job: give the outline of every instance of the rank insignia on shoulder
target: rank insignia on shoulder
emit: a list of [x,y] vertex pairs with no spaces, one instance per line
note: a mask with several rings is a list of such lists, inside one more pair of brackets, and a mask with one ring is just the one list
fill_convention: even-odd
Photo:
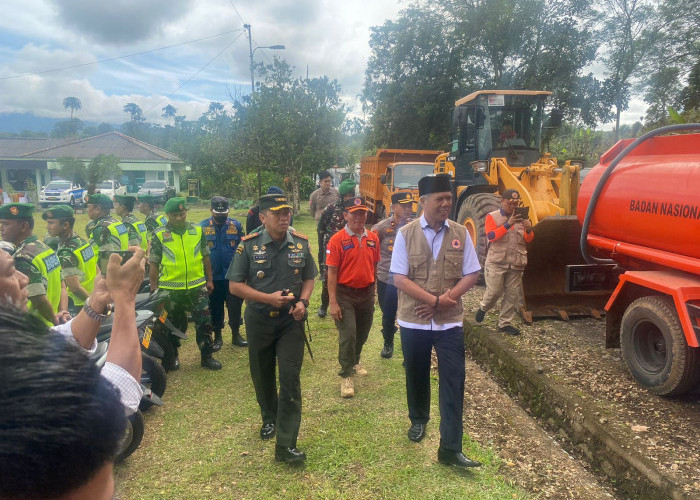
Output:
[[260,235],[260,233],[255,232],[245,236],[240,240],[242,241],[246,241],[254,238]]
[[302,239],[306,240],[310,239],[305,235],[294,230],[293,232],[292,230],[292,235],[298,237]]
[[243,246],[239,245],[236,249],[236,253],[238,254],[242,254],[243,252]]

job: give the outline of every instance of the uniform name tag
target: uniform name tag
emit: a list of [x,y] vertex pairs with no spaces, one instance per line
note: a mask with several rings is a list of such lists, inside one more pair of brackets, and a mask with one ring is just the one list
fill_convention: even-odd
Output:
[[302,252],[292,252],[288,254],[288,258],[291,259],[301,259],[305,258],[305,254]]
[[46,256],[42,259],[47,270],[47,272],[50,272],[60,266],[60,263],[58,258],[56,254],[55,253]]
[[342,249],[344,250],[348,250],[354,248],[354,244],[351,238],[347,240],[343,240],[341,241]]
[[268,259],[267,253],[265,252],[255,252],[253,255],[253,260],[257,263],[265,263]]

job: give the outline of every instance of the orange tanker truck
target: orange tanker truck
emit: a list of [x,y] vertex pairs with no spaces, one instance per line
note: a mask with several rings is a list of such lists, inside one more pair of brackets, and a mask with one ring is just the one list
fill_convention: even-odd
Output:
[[378,149],[375,155],[362,158],[360,164],[360,194],[364,197],[371,212],[370,221],[378,221],[388,216],[390,212],[391,200],[391,195],[397,192],[410,192],[414,198],[413,211],[417,211],[418,189],[418,180],[426,175],[433,173],[435,158],[443,152],[428,150],[388,149]]
[[700,123],[659,128],[635,140],[622,140],[602,156],[600,162],[584,180],[578,196],[578,218],[582,226],[580,250],[588,264],[568,268],[568,287],[573,292],[590,289],[599,277],[604,282],[611,268],[616,275],[621,271],[617,284],[606,305],[606,347],[620,347],[627,367],[636,380],[654,394],[668,396],[679,395],[697,388],[700,377],[700,133],[664,136],[659,134],[682,130],[700,130]]

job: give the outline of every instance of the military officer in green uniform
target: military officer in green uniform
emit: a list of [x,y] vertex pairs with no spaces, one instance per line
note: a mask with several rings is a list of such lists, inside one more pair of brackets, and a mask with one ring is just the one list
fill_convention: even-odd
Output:
[[14,244],[16,248],[14,255],[15,268],[27,276],[29,280],[28,290],[29,310],[36,312],[49,326],[57,325],[59,321],[57,315],[61,299],[61,270],[59,260],[55,252],[41,241],[33,234],[34,222],[33,213],[34,205],[23,203],[10,203],[0,207],[0,234],[3,240]]
[[[196,331],[196,339],[201,355],[201,367],[213,370],[221,370],[222,364],[212,357],[213,347],[213,328],[208,297],[214,289],[209,249],[201,227],[186,221],[187,211],[185,199],[181,197],[174,197],[167,201],[164,208],[168,221],[166,225],[155,230],[151,245],[149,275],[150,290],[154,292],[157,287],[169,291],[169,296],[166,309],[173,324],[183,331],[187,330],[187,320],[186,311],[191,311]],[[170,337],[176,350],[175,359],[169,369],[174,370],[179,369],[179,360],[177,354],[179,339],[172,334]]]
[[65,283],[69,299],[68,310],[72,315],[76,315],[80,310],[93,289],[97,270],[97,255],[92,244],[81,237],[74,230],[75,217],[73,209],[67,205],[57,205],[43,212],[42,217],[46,222],[49,236],[58,240],[58,244],[56,252],[61,266],[61,278]]
[[139,211],[142,214],[146,216],[144,221],[148,234],[149,241],[151,241],[153,235],[156,229],[166,225],[168,221],[166,216],[155,210],[155,200],[153,196],[148,194],[138,195]]
[[[246,300],[245,322],[248,341],[250,369],[263,424],[260,433],[261,439],[270,439],[276,434],[275,460],[288,463],[303,462],[306,455],[297,449],[297,440],[301,419],[301,398],[300,375],[304,352],[304,333],[303,324],[317,271],[307,237],[289,229],[291,208],[285,195],[271,194],[260,197],[260,216],[265,230],[243,237],[226,276],[231,293]],[[279,364],[279,396],[277,391],[275,371]]]
[[101,193],[86,196],[87,206],[87,213],[91,221],[86,227],[87,238],[97,247],[98,255],[98,265],[103,275],[106,275],[109,256],[113,253],[117,253],[123,257],[128,256],[129,238],[128,230],[125,225],[110,214],[110,210],[113,206],[112,199]]
[[114,207],[115,213],[122,221],[128,229],[129,239],[129,246],[140,246],[146,252],[148,248],[147,228],[144,223],[137,218],[132,212],[136,201],[136,196],[132,195],[114,195]]

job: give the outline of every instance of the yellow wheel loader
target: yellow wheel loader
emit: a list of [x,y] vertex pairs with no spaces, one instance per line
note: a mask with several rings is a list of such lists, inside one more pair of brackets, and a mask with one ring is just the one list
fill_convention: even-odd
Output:
[[589,315],[600,317],[608,292],[571,292],[567,286],[567,265],[585,264],[578,249],[580,229],[576,214],[581,162],[567,160],[562,166],[548,153],[542,153],[543,137],[561,124],[562,113],[556,109],[545,113],[546,98],[552,93],[545,91],[506,90],[486,90],[473,93],[457,101],[452,112],[452,134],[449,152],[439,155],[435,161],[435,173],[449,173],[454,178],[455,200],[452,219],[467,227],[483,268],[488,246],[484,226],[486,214],[500,208],[500,193],[509,188],[516,189],[522,197],[523,205],[529,207],[529,216],[536,236],[528,246],[528,263],[523,278],[523,301],[521,312],[524,319],[529,322],[538,317],[556,316],[566,320],[573,315]]

